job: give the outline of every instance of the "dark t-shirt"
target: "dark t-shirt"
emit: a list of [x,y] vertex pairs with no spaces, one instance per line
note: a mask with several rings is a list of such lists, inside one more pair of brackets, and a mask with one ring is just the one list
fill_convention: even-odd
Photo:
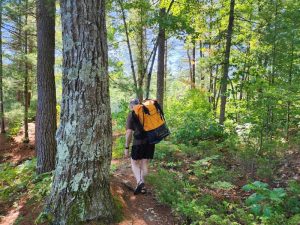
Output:
[[140,139],[136,139],[135,134],[140,131],[138,131],[137,125],[132,117],[132,112],[130,112],[127,118],[126,126],[126,130],[129,129],[133,130],[134,131],[133,140],[133,145],[136,145],[147,144],[147,138]]

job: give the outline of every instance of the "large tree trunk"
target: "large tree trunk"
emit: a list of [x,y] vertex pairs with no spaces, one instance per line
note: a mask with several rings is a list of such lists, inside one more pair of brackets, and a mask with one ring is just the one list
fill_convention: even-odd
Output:
[[3,55],[2,48],[2,28],[1,30],[2,24],[2,14],[3,10],[2,9],[3,5],[2,0],[0,2],[0,110],[1,128],[1,133],[5,133],[5,127],[4,114],[4,110],[3,93],[3,66],[2,53]]
[[55,136],[56,128],[56,96],[54,72],[55,56],[55,0],[37,0],[37,33],[38,31],[37,40],[38,44],[37,77],[38,100],[36,122],[36,135],[37,165],[37,172],[40,173],[48,172],[54,170],[55,166],[56,144]]
[[109,92],[107,38],[105,19],[105,0],[74,1],[70,0],[61,0],[61,9],[63,32],[63,89],[61,119],[60,127],[57,132],[57,163],[50,197],[47,208],[49,213],[53,215],[55,225],[78,224],[83,221],[97,220],[106,223],[113,219],[114,205],[110,191],[109,174],[111,157],[112,139],[111,116]]
[[221,98],[220,113],[219,122],[221,125],[224,124],[225,119],[225,115],[227,96],[227,88],[228,78],[229,64],[230,54],[232,35],[234,23],[234,14],[235,0],[231,0],[230,3],[230,9],[229,22],[227,31],[226,44],[225,55],[224,59],[223,74],[221,81]]
[[[28,34],[27,30],[25,30],[24,39],[24,51],[26,59],[25,60],[25,64],[24,83],[24,138],[23,142],[26,143],[30,142],[29,141],[28,128],[28,114],[29,102],[28,91],[29,75],[29,71],[28,52]],[[28,13],[26,12],[25,18],[25,26],[27,26],[28,20]],[[26,3],[26,10],[27,12],[28,8],[28,0],[26,0],[25,5]]]
[[[165,64],[165,30],[162,25],[161,23],[159,26],[158,46],[158,58],[157,77],[157,99],[161,107],[163,108],[164,96],[164,88]],[[163,7],[160,11],[160,17],[163,18],[165,17],[166,13],[166,9],[164,8]]]

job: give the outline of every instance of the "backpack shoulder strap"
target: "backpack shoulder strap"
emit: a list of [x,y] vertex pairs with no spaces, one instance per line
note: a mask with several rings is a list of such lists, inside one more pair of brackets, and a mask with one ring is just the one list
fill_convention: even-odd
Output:
[[164,113],[162,109],[161,108],[161,107],[157,101],[155,100],[154,99],[154,104],[157,110],[160,114],[162,119],[165,121]]
[[132,112],[132,118],[137,127],[137,129],[141,130],[142,132],[144,129],[144,127],[141,123],[138,117],[138,116],[134,110],[132,110],[131,114]]

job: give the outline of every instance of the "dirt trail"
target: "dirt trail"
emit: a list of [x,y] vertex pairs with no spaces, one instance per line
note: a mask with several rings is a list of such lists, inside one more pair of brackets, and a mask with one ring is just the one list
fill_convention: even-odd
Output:
[[35,156],[34,146],[35,142],[35,125],[34,123],[30,123],[28,124],[29,130],[29,143],[23,143],[24,134],[24,130],[22,127],[21,129],[17,136],[16,136],[12,138],[7,137],[3,134],[0,134],[0,163],[6,162],[10,162],[15,164],[19,164],[23,162],[23,161],[31,158]]
[[[129,160],[114,160],[111,162],[117,166],[116,171],[112,174],[111,181],[111,189],[114,196],[121,200],[123,207],[124,220],[118,225],[167,225],[176,224],[174,217],[172,215],[171,209],[157,202],[154,195],[154,191],[151,186],[147,186],[147,194],[133,195],[133,189],[135,185],[135,180],[132,174]],[[3,135],[0,135],[0,163],[9,162],[17,165],[28,159],[30,159],[35,156],[34,135],[34,123],[29,123],[29,136],[30,142],[27,144],[22,143],[23,135],[23,130],[21,130],[17,136],[12,139],[8,138]],[[26,192],[24,192],[21,196],[18,201],[14,203],[0,204],[0,225],[13,225],[15,222],[19,225],[33,225],[35,219],[39,214],[42,209],[43,203],[29,204]]]
[[139,225],[167,225],[176,224],[176,221],[173,216],[170,208],[163,205],[157,202],[154,195],[154,191],[152,187],[146,184],[147,192],[146,194],[133,195],[133,190],[135,186],[135,179],[131,171],[130,164],[129,160],[123,161],[117,160],[113,160],[111,164],[116,164],[118,168],[114,173],[111,184],[113,191],[117,193],[121,200],[123,205],[125,217],[124,221],[119,224],[124,225],[130,224]]

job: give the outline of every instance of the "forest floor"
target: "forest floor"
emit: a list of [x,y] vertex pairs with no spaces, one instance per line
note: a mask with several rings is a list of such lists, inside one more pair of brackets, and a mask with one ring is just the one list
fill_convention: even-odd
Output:
[[[176,218],[173,216],[170,208],[163,205],[158,202],[155,197],[153,188],[151,186],[147,186],[147,193],[145,194],[133,195],[133,190],[135,186],[135,180],[132,174],[130,166],[130,162],[127,158],[123,160],[113,160],[112,163],[116,169],[112,172],[111,186],[112,192],[122,204],[123,216],[123,221],[117,224],[125,225],[129,224],[136,225],[163,225],[176,224]],[[37,203],[30,202],[29,196],[25,188],[23,193],[17,199],[15,202],[0,202],[0,225],[34,225],[36,219],[40,213],[43,207],[43,202]],[[34,123],[29,123],[29,136],[30,142],[26,144],[22,142],[23,130],[21,130],[17,136],[13,138],[9,138],[4,135],[0,135],[0,163],[11,163],[15,165],[18,165],[29,159],[35,158]]]

